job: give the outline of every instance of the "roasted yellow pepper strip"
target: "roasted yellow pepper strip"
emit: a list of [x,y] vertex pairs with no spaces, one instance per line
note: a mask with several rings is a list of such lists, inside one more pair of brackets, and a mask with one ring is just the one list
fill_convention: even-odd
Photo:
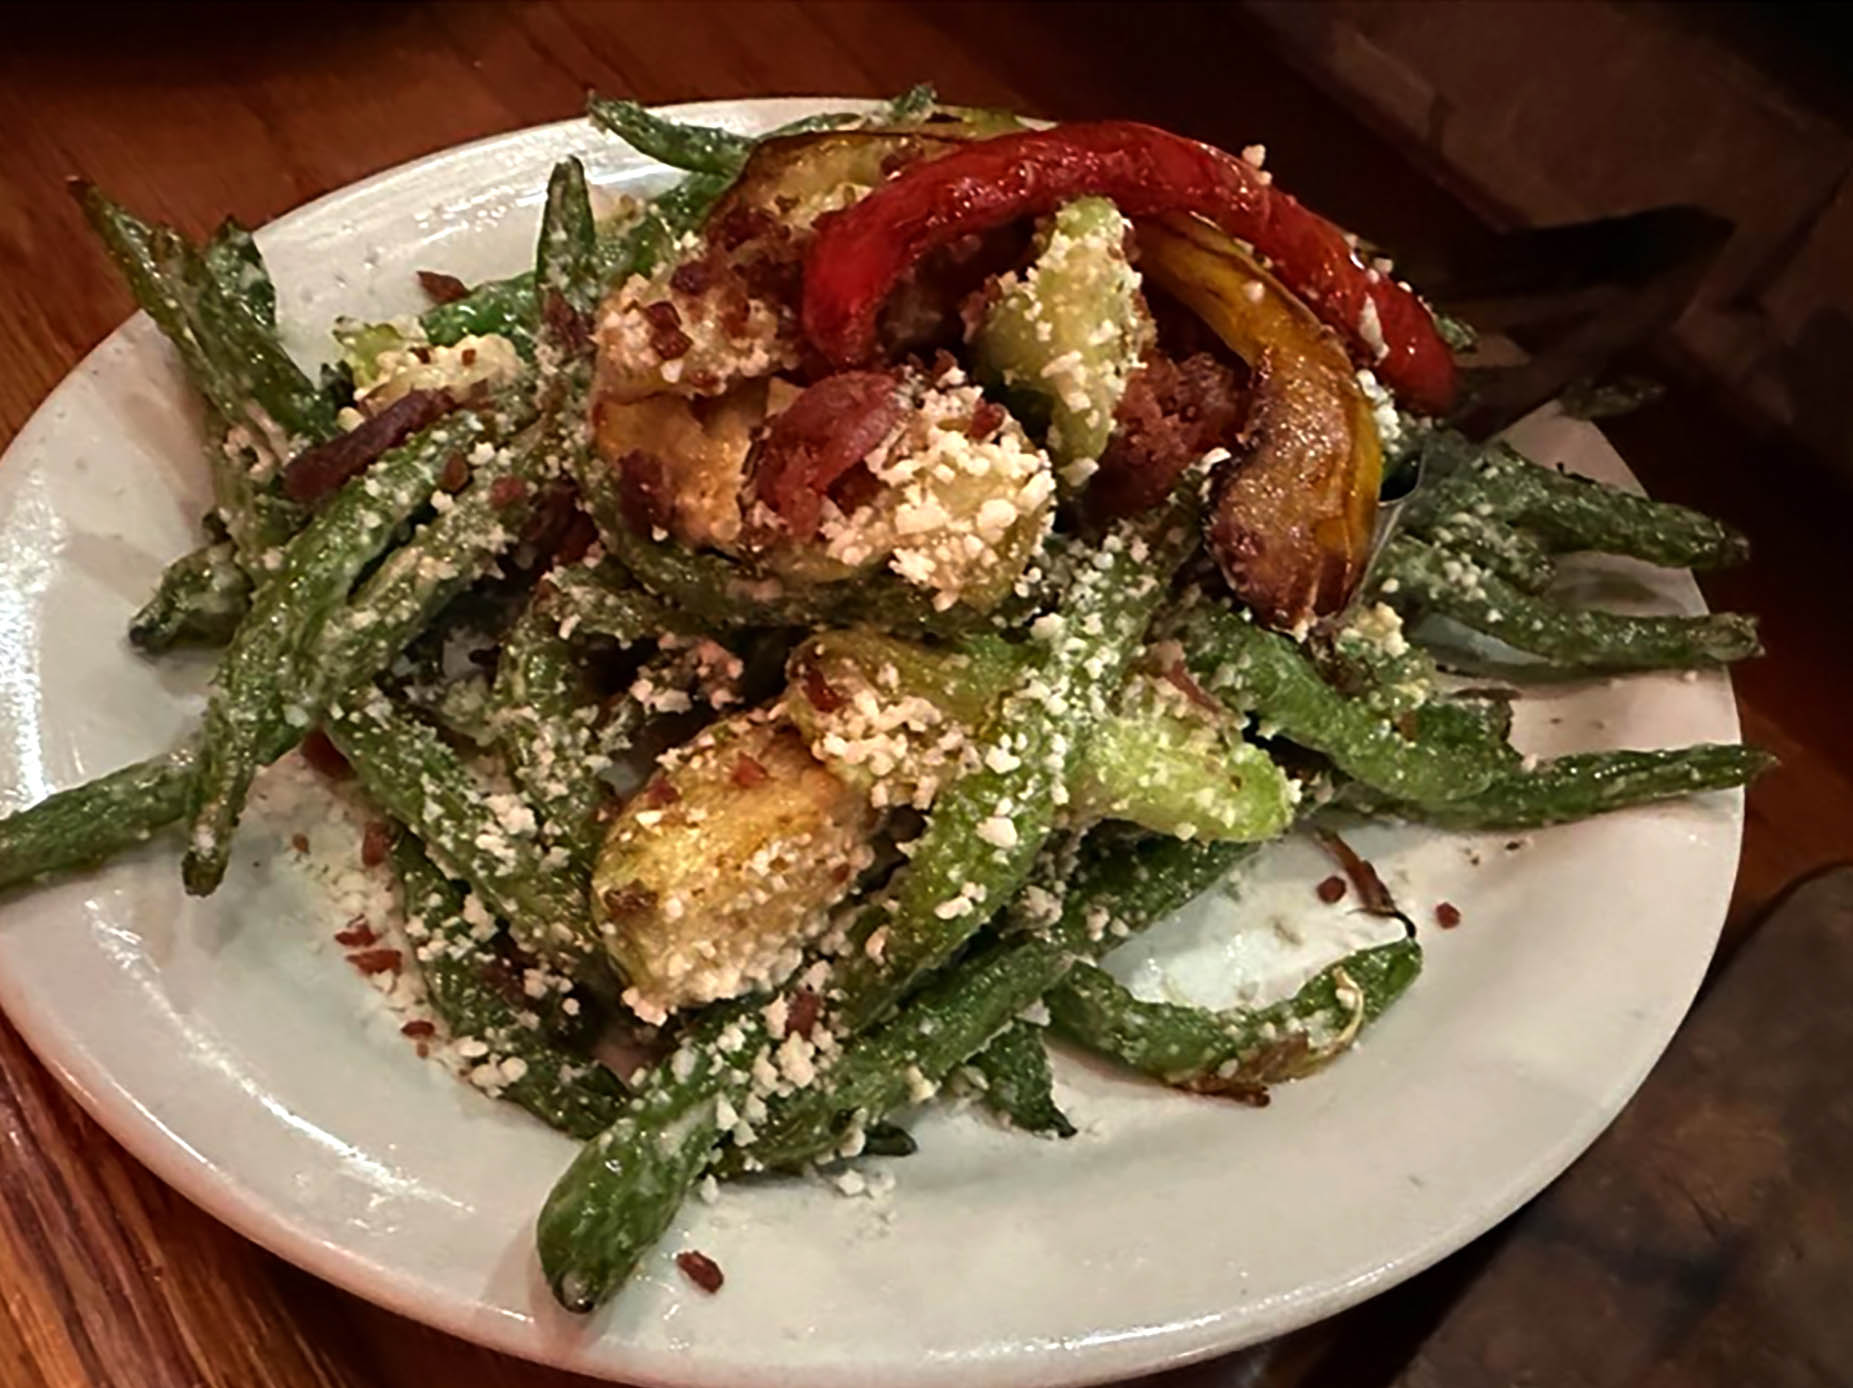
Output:
[[1254,393],[1242,455],[1223,468],[1210,521],[1211,548],[1236,594],[1269,626],[1289,631],[1343,607],[1361,578],[1370,552],[1381,476],[1380,445],[1369,407],[1343,347],[1307,308],[1225,234],[1193,218],[1179,216],[1138,222],[1141,270],[1200,317],[1254,372]]

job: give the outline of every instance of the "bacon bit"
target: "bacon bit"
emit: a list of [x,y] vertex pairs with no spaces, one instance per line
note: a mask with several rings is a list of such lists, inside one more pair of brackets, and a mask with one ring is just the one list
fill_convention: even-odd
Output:
[[591,329],[586,316],[575,310],[560,291],[556,289],[548,292],[543,301],[542,310],[543,324],[554,344],[573,355],[581,354],[590,347],[592,339]]
[[804,539],[817,533],[824,499],[833,483],[861,462],[885,438],[903,416],[894,380],[883,372],[857,371],[830,376],[806,389],[772,421],[764,441],[754,479],[755,494],[783,519],[793,534]]
[[1188,1078],[1178,1086],[1190,1092],[1229,1099],[1247,1106],[1258,1108],[1268,1107],[1272,1099],[1269,1090],[1265,1084],[1239,1076],[1225,1078],[1212,1074]]
[[349,779],[353,774],[351,765],[322,730],[316,729],[306,736],[301,745],[301,751],[306,762],[315,770],[328,779],[337,781]]
[[456,401],[443,390],[412,390],[349,431],[300,452],[283,468],[282,489],[293,500],[308,504],[322,499],[368,468],[379,457],[454,409]]
[[679,264],[670,279],[670,288],[677,292],[692,296],[702,295],[715,280],[715,267],[705,256]]
[[650,347],[662,361],[674,360],[686,355],[692,346],[692,340],[682,329],[680,315],[674,304],[664,299],[645,305],[641,312],[650,329]]
[[528,494],[528,485],[524,479],[513,475],[504,475],[497,478],[491,486],[489,494],[491,505],[497,509],[505,509],[524,500]]
[[763,764],[748,754],[742,754],[732,768],[731,777],[732,783],[744,789],[750,789],[765,783],[769,778],[769,773]]
[[1398,907],[1372,865],[1360,856],[1336,833],[1322,830],[1317,836],[1319,841],[1340,864],[1359,895],[1362,907],[1369,914],[1401,920],[1413,933],[1414,924]]
[[677,1266],[689,1280],[706,1293],[711,1294],[717,1293],[724,1283],[724,1275],[720,1267],[710,1258],[696,1250],[685,1250],[676,1255]]
[[417,274],[418,283],[434,304],[451,303],[468,297],[470,292],[468,285],[456,276],[442,272],[419,270]]
[[1449,902],[1442,902],[1435,907],[1435,915],[1438,926],[1443,929],[1452,929],[1460,924],[1462,918],[1460,910]]
[[636,532],[644,534],[667,529],[674,512],[674,493],[668,467],[658,455],[641,450],[632,450],[618,460],[620,504],[625,519]]
[[612,888],[605,891],[601,899],[607,914],[615,920],[636,912],[649,910],[656,903],[656,894],[648,888],[635,883],[619,888]]
[[1333,904],[1345,897],[1347,886],[1344,877],[1334,874],[1321,881],[1316,888],[1317,897],[1326,904]]
[[967,436],[975,440],[981,440],[993,435],[1002,425],[1007,417],[1007,411],[995,402],[987,400],[979,402],[966,429]]
[[520,965],[498,957],[492,957],[479,964],[478,974],[504,1001],[517,1008],[528,1006],[519,974]]
[[649,808],[658,808],[677,803],[682,797],[681,792],[665,777],[658,775],[651,780],[639,793],[637,797],[639,803]]
[[799,673],[805,696],[819,712],[829,714],[843,707],[846,701],[828,682],[816,660],[807,658],[802,663],[802,668]]
[[821,1011],[821,998],[813,989],[805,988],[797,991],[790,1000],[787,1013],[786,1030],[788,1034],[796,1034],[808,1040],[818,1021]]
[[384,972],[398,972],[402,967],[402,952],[395,948],[374,948],[359,951],[348,955],[349,962],[365,975],[372,975]]
[[431,1021],[422,1019],[414,1019],[403,1024],[400,1029],[402,1034],[410,1038],[419,1039],[435,1036],[436,1027]]
[[590,516],[575,507],[569,515],[553,550],[553,559],[556,565],[568,565],[580,563],[599,538],[596,526]]
[[439,489],[447,493],[454,494],[462,490],[469,480],[471,472],[469,464],[465,456],[461,452],[450,455],[438,480]]
[[384,862],[395,836],[393,826],[386,821],[374,820],[367,823],[362,837],[361,858],[363,866],[370,868],[378,866]]
[[291,846],[300,854],[307,854],[310,850],[310,842],[306,834],[296,832],[291,839]]
[[351,919],[343,929],[334,935],[336,942],[346,948],[362,948],[376,944],[378,937],[365,917],[357,915]]
[[750,239],[771,234],[783,229],[783,224],[770,212],[762,208],[736,203],[716,218],[708,233],[710,241],[722,251],[733,251]]
[[577,489],[566,479],[552,479],[538,488],[521,530],[520,538],[523,544],[532,546],[538,554],[549,555],[554,553],[579,514]]
[[1086,493],[1089,514],[1101,520],[1133,515],[1155,506],[1166,497],[1185,468],[1211,448],[1232,443],[1243,425],[1247,398],[1230,367],[1207,353],[1196,353],[1178,362],[1157,352],[1132,374],[1116,410],[1113,438],[1099,460],[1099,471]]

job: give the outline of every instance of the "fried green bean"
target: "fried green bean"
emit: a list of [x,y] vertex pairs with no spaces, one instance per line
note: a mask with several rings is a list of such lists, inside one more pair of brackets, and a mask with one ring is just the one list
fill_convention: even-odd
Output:
[[[636,220],[599,227],[596,254],[602,284],[609,287],[633,273],[648,273],[684,233],[698,225],[730,182],[729,178],[694,174],[652,201]],[[533,271],[525,271],[512,277],[483,283],[461,299],[433,306],[420,315],[419,323],[430,343],[452,345],[466,336],[498,334],[508,337],[529,354],[540,316]]]
[[1350,777],[1395,798],[1425,805],[1450,801],[1484,788],[1495,768],[1461,755],[1458,750],[1409,739],[1390,721],[1330,686],[1289,638],[1267,631],[1223,607],[1201,602],[1184,615],[1177,634],[1191,672],[1210,693],[1252,711],[1290,741],[1324,754]]
[[598,704],[587,696],[577,653],[561,634],[559,621],[545,591],[533,598],[508,633],[503,644],[491,696],[491,722],[514,779],[539,814],[544,841],[563,849],[575,874],[588,877],[600,836],[598,813],[610,794],[600,773],[604,759],[596,754]]
[[1396,815],[1458,830],[1521,830],[1571,822],[1629,807],[1746,785],[1775,764],[1775,757],[1760,749],[1737,744],[1705,744],[1655,751],[1628,750],[1567,755],[1511,769],[1474,794],[1446,804],[1414,806],[1368,797],[1346,797],[1347,802],[1374,813]]
[[982,1098],[985,1104],[1014,1126],[1031,1133],[1067,1139],[1077,1131],[1054,1099],[1052,1073],[1041,1027],[1020,1019],[1010,1023],[968,1062],[982,1080]]
[[1064,1036],[1164,1082],[1199,1092],[1263,1101],[1267,1084],[1310,1074],[1349,1047],[1363,1026],[1374,1020],[1413,983],[1421,968],[1422,948],[1410,938],[1354,953],[1318,974],[1290,997],[1269,1006],[1221,1011],[1139,1000],[1109,974],[1093,965],[1078,965],[1046,996],[1053,1027]]
[[1188,903],[1254,850],[1248,846],[1160,838],[1082,863],[1061,896],[1052,921],[1019,904],[1011,913],[1020,927],[963,959],[909,1003],[890,1023],[848,1045],[811,1085],[772,1100],[749,1145],[729,1149],[722,1169],[788,1169],[836,1148],[851,1126],[871,1123],[923,1097],[1063,978],[1076,961],[1094,958]]
[[684,171],[732,176],[743,166],[755,143],[752,137],[720,128],[668,120],[635,101],[608,99],[593,95],[587,100],[587,115],[596,124],[650,158]]
[[[417,838],[403,832],[393,846],[393,862],[401,883],[408,940],[430,1004],[455,1041],[479,1040],[485,1049],[475,1062],[484,1090],[518,1105],[554,1127],[582,1140],[596,1135],[617,1117],[625,1092],[614,1074],[594,1060],[573,1055],[547,1037],[535,1010],[515,1007],[491,979],[509,968],[472,916],[463,894],[435,867]],[[558,992],[567,980],[530,970],[542,995]]]
[[681,626],[657,601],[639,589],[619,565],[607,561],[592,568],[580,563],[556,566],[544,579],[554,592],[550,605],[557,618],[559,633],[571,641],[591,636],[606,637],[626,648]]
[[710,1156],[721,1134],[720,1106],[729,1090],[740,1093],[739,1066],[753,1057],[747,1041],[730,1047],[724,1042],[756,1015],[747,1003],[714,1006],[702,1013],[669,1058],[651,1067],[616,1119],[582,1148],[550,1192],[537,1220],[536,1243],[541,1265],[557,1300],[568,1310],[589,1311],[613,1292],[667,1228]]
[[520,795],[491,792],[433,730],[412,718],[376,689],[346,699],[333,710],[324,731],[353,766],[363,789],[393,817],[413,829],[443,871],[461,879],[507,924],[518,946],[570,976],[578,976],[600,953],[582,890],[552,868],[537,840],[538,819]]
[[350,481],[283,553],[280,570],[263,585],[216,673],[209,698],[192,801],[192,835],[183,865],[183,878],[190,893],[209,894],[222,877],[250,783],[259,766],[282,751],[267,752],[284,724],[306,730],[318,711],[299,702],[317,682],[318,672],[304,664],[310,639],[329,615],[338,610],[361,571],[387,546],[394,530],[432,497],[452,457],[485,438],[487,427],[479,416],[465,412],[448,416],[381,458],[367,473]]
[[1571,608],[1521,591],[1469,559],[1454,557],[1405,533],[1392,540],[1383,553],[1377,592],[1398,610],[1434,612],[1541,659],[1557,673],[1590,673],[1697,668],[1727,663],[1761,654],[1754,619],[1738,614],[1640,617]]
[[938,793],[923,836],[892,893],[866,914],[853,937],[865,941],[883,931],[880,949],[858,948],[839,963],[833,983],[833,1024],[853,1034],[888,1012],[929,973],[937,969],[1021,888],[1054,822],[1085,749],[1103,721],[1175,572],[1197,545],[1197,504],[1190,478],[1163,508],[1107,532],[1095,563],[1080,568],[1049,623],[1043,646],[1022,681],[1003,697],[973,741],[975,765]]
[[1497,519],[1533,532],[1558,549],[1595,551],[1630,556],[1661,566],[1711,569],[1739,563],[1748,557],[1748,540],[1734,528],[1690,508],[1645,498],[1592,480],[1535,465],[1507,445],[1498,442],[1477,453],[1466,466],[1414,495],[1405,511],[1406,522],[1419,529],[1459,512]]
[[1470,561],[1526,593],[1541,593],[1551,585],[1555,576],[1555,563],[1543,543],[1532,535],[1496,519],[1465,509],[1443,514],[1407,528],[1440,549]]
[[159,653],[181,643],[221,645],[228,641],[251,607],[251,582],[237,562],[235,546],[227,540],[203,546],[168,565],[153,597],[133,616],[127,633],[132,643],[144,652]]
[[148,839],[154,831],[181,818],[187,809],[194,758],[190,745],[170,754],[136,763],[0,818],[0,890],[42,878],[97,865],[117,853]]

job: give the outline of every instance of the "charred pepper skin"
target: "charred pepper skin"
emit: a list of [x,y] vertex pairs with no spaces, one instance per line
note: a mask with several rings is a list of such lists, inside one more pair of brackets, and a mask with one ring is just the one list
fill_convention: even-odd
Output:
[[1199,215],[1268,257],[1275,272],[1344,340],[1354,361],[1373,370],[1401,399],[1425,414],[1446,414],[1455,395],[1455,363],[1428,310],[1412,291],[1365,264],[1341,230],[1277,189],[1246,161],[1209,146],[1138,122],[1102,121],[999,136],[907,170],[846,211],[822,221],[806,259],[802,319],[807,337],[823,356],[840,368],[865,363],[875,355],[878,312],[901,276],[926,253],[968,234],[1047,212],[1080,197],[1105,196],[1132,218],[1182,212]]

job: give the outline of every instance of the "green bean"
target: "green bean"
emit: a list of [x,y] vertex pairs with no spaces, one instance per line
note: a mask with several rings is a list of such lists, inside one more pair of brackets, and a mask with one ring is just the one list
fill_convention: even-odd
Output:
[[186,747],[168,755],[136,763],[72,789],[58,792],[34,805],[0,817],[0,890],[51,875],[97,865],[119,852],[147,839],[154,831],[181,818],[186,813],[193,767],[193,748]]
[[761,139],[864,124],[876,127],[917,123],[933,110],[937,94],[930,84],[918,84],[865,116],[852,112],[818,113],[783,124],[759,138],[715,127],[670,120],[635,101],[588,96],[587,115],[592,121],[652,160],[693,173],[731,177],[737,174]]
[[969,1061],[984,1083],[982,1094],[985,1104],[1018,1128],[1031,1133],[1069,1138],[1077,1131],[1054,1100],[1052,1075],[1041,1027],[1020,1019],[1011,1022]]
[[1207,690],[1242,707],[1250,708],[1292,742],[1324,754],[1350,777],[1396,798],[1426,805],[1461,797],[1486,786],[1494,769],[1459,755],[1458,751],[1407,738],[1390,722],[1330,686],[1289,638],[1264,630],[1228,609],[1202,602],[1185,614],[1178,634],[1191,671]]
[[[633,273],[648,273],[681,236],[702,221],[730,180],[708,175],[693,175],[651,202],[636,221],[598,228],[596,256],[602,285],[614,285]],[[429,342],[448,346],[467,336],[498,334],[510,337],[527,354],[539,319],[534,272],[526,271],[509,278],[482,283],[461,299],[427,309],[418,320]]]
[[[498,556],[513,548],[542,488],[556,475],[558,449],[546,421],[500,447],[476,449],[477,463],[468,486],[385,558],[348,601],[315,635],[316,689],[321,702],[374,678],[457,596],[480,580]],[[523,416],[504,412],[497,419],[498,430],[518,422]]]
[[1555,565],[1546,547],[1531,534],[1471,510],[1463,509],[1443,514],[1408,529],[1437,547],[1470,561],[1527,593],[1542,593],[1555,579]]
[[574,873],[588,878],[600,837],[598,814],[608,794],[595,753],[597,704],[586,697],[582,672],[573,648],[560,633],[560,622],[544,590],[530,602],[509,632],[501,648],[492,694],[491,722],[515,780],[539,813],[544,841],[565,850]]
[[[242,370],[239,345],[211,338],[195,311],[203,286],[210,286],[229,260],[242,258],[247,252],[227,241],[216,251],[217,270],[185,247],[171,231],[145,224],[86,182],[73,185],[84,212],[141,306],[174,346],[190,379],[221,421],[209,446],[216,501],[248,573],[260,572],[263,557],[286,540],[300,522],[300,515],[282,499],[266,497],[252,471],[272,473],[289,445],[271,416],[250,395]],[[227,434],[227,421],[243,426],[238,439]],[[261,295],[253,312],[262,311]]]
[[1400,616],[1386,606],[1374,604],[1355,609],[1328,635],[1315,638],[1306,648],[1325,679],[1344,695],[1381,718],[1394,719],[1422,705],[1432,694],[1439,673],[1433,658],[1426,649],[1402,636]]
[[432,496],[452,456],[484,438],[488,428],[478,416],[468,412],[449,415],[377,461],[367,473],[350,481],[283,553],[279,571],[263,585],[215,675],[205,717],[201,752],[192,801],[193,834],[182,868],[189,892],[209,894],[222,877],[249,785],[272,743],[280,738],[294,711],[296,727],[307,728],[316,713],[298,703],[319,673],[305,664],[309,640],[328,616],[339,608],[359,573],[388,543],[393,531]]
[[[931,115],[937,104],[937,92],[931,83],[919,83],[892,99],[868,118],[870,123],[879,126],[916,124]],[[957,108],[977,111],[979,108]]]
[[1706,744],[1658,751],[1630,750],[1573,754],[1538,762],[1528,770],[1516,766],[1476,793],[1452,803],[1422,807],[1375,800],[1364,802],[1371,812],[1400,815],[1456,830],[1520,830],[1570,822],[1629,807],[1746,785],[1775,764],[1775,758],[1761,749],[1737,744]]
[[1560,673],[1589,673],[1694,668],[1727,663],[1761,654],[1754,619],[1737,614],[1641,617],[1574,609],[1523,592],[1469,560],[1455,558],[1406,534],[1394,538],[1384,551],[1377,592],[1398,609],[1431,611],[1493,637],[1518,650],[1537,657]]
[[669,120],[633,101],[608,99],[593,95],[587,100],[587,114],[594,123],[615,135],[649,158],[685,171],[730,176],[737,173],[750,154],[755,141],[751,137],[718,128]]
[[277,327],[276,290],[251,233],[233,218],[227,216],[202,249],[206,266],[226,293],[240,299],[259,325],[273,333]]
[[1080,865],[1061,898],[1054,921],[1037,921],[1020,901],[1011,913],[1023,929],[1007,934],[958,963],[913,1000],[889,1024],[849,1044],[811,1085],[771,1101],[750,1145],[727,1151],[722,1170],[788,1169],[836,1148],[847,1128],[876,1121],[919,1098],[992,1040],[1015,1016],[1057,984],[1078,959],[1094,958],[1188,903],[1254,850],[1249,846],[1157,838],[1122,853],[1095,858]]
[[465,880],[494,913],[506,919],[516,944],[569,975],[600,955],[583,892],[553,869],[534,837],[538,820],[518,794],[492,794],[433,730],[407,715],[376,689],[347,698],[332,710],[324,731],[352,764],[363,788],[392,816],[411,827],[446,873]]
[[418,319],[427,340],[435,345],[450,346],[467,337],[498,335],[510,338],[525,355],[531,353],[533,331],[538,319],[533,272],[527,270],[517,275],[476,285],[467,296],[427,308]]
[[1220,1011],[1139,1000],[1105,971],[1088,964],[1075,967],[1046,997],[1054,1028],[1067,1037],[1170,1084],[1200,1092],[1264,1101],[1266,1084],[1312,1073],[1351,1045],[1359,1031],[1405,991],[1421,971],[1422,948],[1412,938],[1359,951],[1320,972],[1289,998],[1266,1007]]
[[1534,465],[1507,445],[1494,443],[1465,468],[1412,496],[1406,516],[1411,525],[1422,526],[1446,514],[1462,511],[1492,517],[1532,531],[1557,548],[1596,551],[1631,556],[1662,566],[1707,569],[1739,563],[1748,557],[1748,542],[1736,529],[1688,508],[1642,497],[1583,478]]
[[70,186],[85,215],[123,277],[138,305],[150,316],[180,356],[190,379],[225,420],[242,419],[246,404],[245,396],[233,373],[224,368],[205,351],[196,336],[175,277],[154,256],[152,245],[153,229],[87,182],[77,181]]
[[157,653],[183,643],[222,645],[228,640],[251,607],[251,582],[237,562],[235,546],[227,540],[202,546],[168,565],[154,595],[132,618],[128,632],[131,642],[145,652]]
[[536,1244],[542,1268],[559,1303],[572,1311],[590,1311],[620,1284],[646,1250],[661,1237],[708,1160],[720,1134],[719,1107],[726,1090],[740,1091],[737,1068],[754,1054],[743,1047],[723,1048],[722,1038],[755,1015],[747,1004],[725,1004],[705,1010],[669,1059],[652,1066],[616,1120],[583,1146],[555,1185],[536,1220]]
[[[575,158],[568,158],[555,165],[549,180],[536,251],[536,284],[541,295],[559,294],[573,314],[588,315],[596,308],[601,289],[596,252],[596,231],[582,164]],[[555,327],[544,312],[540,325],[541,338],[560,352],[573,352],[580,344],[550,340]]]
[[156,264],[167,267],[201,349],[229,374],[245,403],[242,413],[226,414],[227,421],[257,420],[256,410],[283,430],[286,438],[275,447],[278,463],[305,445],[322,441],[338,432],[333,408],[314,383],[287,354],[273,330],[265,325],[245,300],[226,291],[198,251],[169,228],[154,227],[150,236],[150,250]]
[[[393,859],[402,886],[408,938],[414,943],[413,955],[434,1012],[442,1019],[454,1040],[477,1039],[488,1048],[477,1064],[488,1067],[495,1080],[487,1088],[556,1128],[582,1140],[594,1136],[617,1117],[625,1092],[615,1076],[598,1062],[574,1056],[547,1038],[534,1011],[516,1008],[490,980],[496,970],[508,967],[466,912],[465,898],[432,863],[417,839],[403,832],[393,846]],[[558,992],[565,980],[550,976],[541,980],[545,991]]]
[[1114,528],[1102,539],[1096,563],[1081,567],[1050,621],[1050,630],[1025,679],[1002,699],[974,740],[975,769],[966,771],[936,795],[926,829],[896,887],[863,917],[857,936],[865,941],[884,931],[880,949],[855,949],[836,966],[834,1024],[854,1033],[892,1009],[922,978],[939,967],[1022,887],[1060,809],[1086,746],[1109,714],[1108,701],[1120,686],[1172,576],[1196,545],[1196,490],[1187,479],[1164,508]]
[[557,616],[560,635],[573,640],[601,635],[627,648],[681,625],[655,600],[637,588],[619,566],[608,561],[590,568],[583,564],[558,565],[545,578],[555,594],[550,606]]

